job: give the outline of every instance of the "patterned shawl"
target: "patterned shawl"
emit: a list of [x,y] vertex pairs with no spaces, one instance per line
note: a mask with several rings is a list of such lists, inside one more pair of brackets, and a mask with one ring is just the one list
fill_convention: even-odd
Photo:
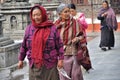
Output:
[[117,30],[118,26],[116,16],[112,8],[108,7],[109,8],[101,8],[98,14],[98,16],[101,16],[103,13],[107,13],[107,15],[105,19],[106,21],[106,23],[108,27],[113,29],[116,30]]
[[75,38],[75,37],[81,30],[81,28],[80,28],[78,23],[76,23],[76,20],[71,17],[70,19],[65,22],[62,22],[61,19],[58,19],[55,23],[55,24],[57,27],[60,34],[60,36],[63,41],[64,45],[66,45],[70,43],[73,38]]
[[[76,20],[72,18],[69,19],[69,20],[64,23],[60,21],[62,20],[60,19],[58,19],[55,23],[56,27],[57,25],[58,30],[60,33],[60,35],[64,43],[64,45],[66,45],[70,43],[72,39],[76,37],[76,36],[79,37],[80,36],[84,36],[84,35],[80,25],[77,21],[78,20]],[[86,43],[86,38],[84,37],[84,38],[80,40],[80,43],[79,41],[77,45],[76,45],[78,49],[77,56],[77,60],[78,64],[82,65],[86,70],[87,71],[92,68],[92,67],[89,55],[88,49]],[[76,35],[78,35],[79,32],[81,34],[78,36]]]

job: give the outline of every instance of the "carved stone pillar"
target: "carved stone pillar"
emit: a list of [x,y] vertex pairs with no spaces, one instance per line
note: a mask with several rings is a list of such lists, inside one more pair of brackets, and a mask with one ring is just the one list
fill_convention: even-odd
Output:
[[0,15],[0,37],[3,36],[3,32],[2,21],[4,21],[6,19],[2,17],[4,16],[1,14]]

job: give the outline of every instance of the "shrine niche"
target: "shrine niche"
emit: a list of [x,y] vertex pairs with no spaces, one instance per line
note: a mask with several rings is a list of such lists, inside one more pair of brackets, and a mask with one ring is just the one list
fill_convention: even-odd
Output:
[[15,16],[13,16],[10,18],[11,28],[13,30],[17,29],[17,20]]

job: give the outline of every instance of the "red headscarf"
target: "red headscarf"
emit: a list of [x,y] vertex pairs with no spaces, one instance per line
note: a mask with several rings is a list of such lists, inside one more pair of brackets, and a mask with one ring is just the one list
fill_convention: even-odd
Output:
[[[32,56],[31,54],[33,61],[34,59],[34,63],[39,69],[43,63],[43,51],[45,47],[46,43],[47,40],[50,33],[50,27],[54,24],[50,21],[48,21],[47,14],[45,8],[44,8],[41,6],[37,5],[33,7],[30,12],[30,16],[32,21],[32,24],[36,29],[32,39]],[[36,7],[40,9],[42,14],[42,22],[38,24],[37,25],[32,17],[32,13],[33,11]]]

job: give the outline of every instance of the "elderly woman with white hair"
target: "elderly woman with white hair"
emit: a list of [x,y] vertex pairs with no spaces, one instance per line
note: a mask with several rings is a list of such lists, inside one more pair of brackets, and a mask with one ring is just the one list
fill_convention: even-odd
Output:
[[[83,77],[80,65],[78,62],[78,58],[77,54],[79,50],[78,49],[79,46],[77,45],[81,45],[80,42],[85,40],[85,38],[83,34],[83,32],[78,22],[73,18],[72,17],[71,15],[70,17],[70,8],[69,10],[68,5],[64,4],[60,4],[57,9],[57,11],[59,15],[59,19],[55,21],[55,25],[57,26],[58,31],[60,34],[60,36],[64,44],[64,52],[65,50],[64,59],[64,65],[63,67],[65,71],[66,71],[68,76],[73,80],[83,80]],[[64,75],[60,75],[60,79],[63,80],[69,80],[68,78],[63,76]]]

